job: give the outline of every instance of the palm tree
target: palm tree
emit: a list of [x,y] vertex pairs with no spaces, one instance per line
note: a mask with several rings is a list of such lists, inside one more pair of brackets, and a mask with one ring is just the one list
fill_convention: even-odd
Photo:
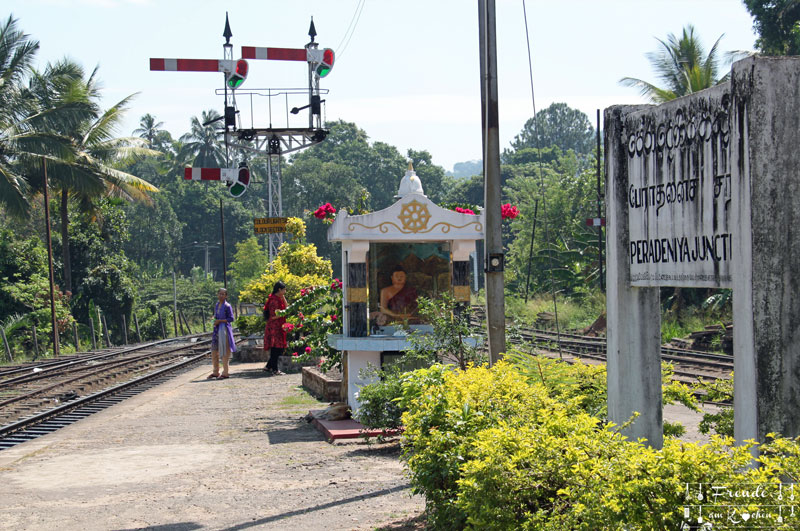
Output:
[[57,98],[52,98],[47,107],[40,107],[30,92],[22,83],[24,78],[30,71],[30,67],[39,44],[31,39],[18,28],[16,19],[9,17],[0,28],[0,203],[10,215],[23,217],[28,211],[28,192],[31,173],[21,171],[24,164],[30,169],[33,160],[45,159],[52,160],[69,154],[69,140],[63,136],[53,132],[50,126],[57,121],[69,122],[89,110],[79,94],[67,90]]
[[195,117],[191,118],[191,128],[190,132],[181,136],[180,140],[184,143],[183,147],[184,151],[182,158],[189,158],[190,154],[194,156],[193,166],[202,167],[223,167],[226,162],[226,156],[217,138],[217,131],[213,123],[221,118],[220,114],[213,109],[201,112],[201,118]]
[[42,107],[47,107],[53,98],[64,92],[81,94],[91,111],[82,115],[80,121],[65,120],[51,124],[55,132],[69,139],[70,156],[49,162],[48,170],[52,186],[61,191],[60,211],[65,290],[72,291],[72,279],[68,226],[69,203],[71,198],[78,200],[82,210],[92,212],[93,206],[92,199],[103,195],[119,197],[129,200],[149,200],[148,193],[159,191],[155,186],[131,174],[115,169],[113,165],[124,164],[146,155],[158,154],[145,147],[145,140],[141,138],[116,138],[114,134],[133,95],[127,97],[102,113],[96,103],[100,93],[96,77],[96,68],[85,80],[82,67],[69,60],[64,60],[53,65],[48,65],[44,74],[33,73],[30,90]]
[[161,127],[165,124],[162,122],[156,122],[156,118],[148,113],[140,117],[139,128],[135,129],[132,134],[136,135],[147,140],[148,146],[152,148],[159,134],[162,131]]
[[[648,97],[655,103],[661,103],[711,87],[727,79],[727,75],[719,78],[718,46],[723,34],[717,39],[707,54],[699,40],[692,25],[687,25],[683,30],[680,39],[673,34],[669,34],[666,41],[656,38],[663,48],[646,54],[661,81],[665,84],[663,88],[637,78],[626,77],[619,80],[622,85],[640,88],[642,95]],[[729,62],[735,56],[730,54],[725,61]]]

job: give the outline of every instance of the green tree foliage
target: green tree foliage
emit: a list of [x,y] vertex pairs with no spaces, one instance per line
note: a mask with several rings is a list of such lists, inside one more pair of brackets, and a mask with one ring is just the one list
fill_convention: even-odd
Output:
[[212,109],[207,111],[203,111],[200,118],[192,116],[190,132],[185,134],[181,137],[182,145],[181,152],[186,158],[193,157],[192,166],[212,168],[224,167],[226,162],[224,149],[218,140],[217,131],[217,123],[209,123],[222,117],[217,111]]
[[541,156],[543,160],[552,159],[549,163],[530,162],[503,167],[510,175],[506,192],[511,201],[519,207],[522,214],[519,220],[510,224],[508,264],[506,269],[507,283],[516,291],[524,293],[531,249],[531,236],[534,229],[534,216],[536,221],[531,269],[531,283],[528,287],[530,292],[547,291],[551,288],[551,274],[556,284],[556,288],[570,294],[593,281],[599,272],[596,231],[586,228],[585,218],[595,216],[596,202],[596,175],[573,151],[562,153],[556,147]]
[[96,69],[86,77],[81,65],[66,59],[53,64],[48,64],[43,73],[34,72],[31,77],[30,90],[39,108],[52,108],[54,99],[64,99],[75,93],[82,95],[82,101],[91,110],[81,115],[79,120],[65,119],[50,122],[48,131],[69,139],[69,156],[53,160],[48,165],[48,174],[51,186],[61,192],[60,213],[64,272],[63,276],[65,289],[72,290],[72,278],[69,248],[68,215],[70,199],[75,199],[78,209],[92,213],[94,206],[92,199],[103,196],[119,197],[128,200],[149,201],[149,193],[159,191],[153,185],[131,174],[121,171],[115,166],[148,154],[154,153],[144,147],[144,141],[137,138],[117,138],[114,132],[121,121],[132,96],[127,97],[105,111],[101,111],[98,104],[100,93]]
[[269,264],[269,258],[266,251],[261,245],[256,237],[252,236],[246,240],[237,243],[233,262],[230,265],[231,277],[234,287],[234,299],[238,298],[238,294],[239,290],[261,275],[267,268]]
[[755,44],[759,52],[765,55],[800,55],[800,3],[795,0],[743,0],[746,7],[754,19],[754,29],[759,36]]
[[666,40],[656,39],[662,47],[657,51],[648,53],[647,56],[664,87],[636,78],[625,77],[620,80],[622,85],[639,88],[642,95],[647,97],[656,103],[664,102],[711,87],[727,79],[727,75],[720,77],[719,70],[718,46],[722,36],[718,38],[707,53],[695,31],[691,24],[683,28],[681,37],[669,34]]
[[65,78],[50,79],[53,89],[60,88],[65,90],[52,90],[45,102],[36,96],[35,85],[24,87],[25,78],[31,74],[30,67],[39,43],[32,40],[18,28],[16,20],[10,16],[0,28],[0,204],[12,215],[22,219],[28,212],[31,185],[38,186],[41,179],[41,166],[43,158],[53,163],[72,159],[74,154],[69,138],[61,134],[60,124],[73,124],[89,115],[92,110],[84,91]]
[[[140,269],[152,273],[161,272],[170,273],[179,263],[184,226],[178,219],[169,197],[165,194],[156,194],[150,204],[141,202],[127,203],[123,206],[128,223],[128,231],[131,237],[125,241],[123,249],[127,257],[138,265]],[[200,247],[193,247],[190,251],[196,251]]]
[[556,146],[563,151],[571,150],[580,155],[589,155],[594,147],[594,129],[586,115],[581,111],[571,108],[565,103],[554,103],[545,109],[537,113],[535,118],[529,119],[524,125],[522,130],[511,143],[511,150],[504,151],[504,162],[512,162],[508,159],[512,153],[528,148],[546,148],[552,146]]
[[[1,229],[0,234],[0,324],[4,329],[15,350],[20,348],[26,351],[33,351],[33,338],[32,327],[36,326],[40,343],[49,342],[48,335],[52,333],[50,306],[49,275],[47,261],[47,251],[40,239],[34,237],[26,239],[17,238],[10,229]],[[55,298],[57,325],[60,332],[64,332],[73,321],[69,312],[69,298],[56,287]]]

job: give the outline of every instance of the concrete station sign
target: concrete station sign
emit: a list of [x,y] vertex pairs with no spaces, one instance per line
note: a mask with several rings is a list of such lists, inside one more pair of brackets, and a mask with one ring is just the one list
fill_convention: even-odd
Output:
[[730,227],[731,182],[729,112],[730,100],[730,85],[726,84],[704,92],[704,98],[686,98],[626,115],[622,134],[627,150],[627,166],[628,186],[626,195],[630,235],[628,254],[631,285],[641,287],[679,286],[692,287],[731,287],[731,263],[733,259],[733,234]]

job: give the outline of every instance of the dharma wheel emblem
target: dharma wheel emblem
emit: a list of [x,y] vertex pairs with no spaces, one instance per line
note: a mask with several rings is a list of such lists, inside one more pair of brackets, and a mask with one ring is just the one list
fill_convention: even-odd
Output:
[[398,219],[402,222],[403,229],[411,232],[416,233],[426,229],[431,216],[426,205],[414,200],[403,205]]

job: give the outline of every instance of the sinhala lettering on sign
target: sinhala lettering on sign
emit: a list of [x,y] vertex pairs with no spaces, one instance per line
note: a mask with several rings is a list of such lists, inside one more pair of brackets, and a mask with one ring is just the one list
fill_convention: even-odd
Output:
[[692,99],[688,104],[680,100],[628,115],[622,134],[628,156],[628,188],[626,200],[628,209],[630,242],[628,252],[632,286],[644,287],[673,286],[702,287],[730,287],[733,240],[729,219],[732,188],[730,167],[729,88],[727,84],[708,91],[708,97]]

